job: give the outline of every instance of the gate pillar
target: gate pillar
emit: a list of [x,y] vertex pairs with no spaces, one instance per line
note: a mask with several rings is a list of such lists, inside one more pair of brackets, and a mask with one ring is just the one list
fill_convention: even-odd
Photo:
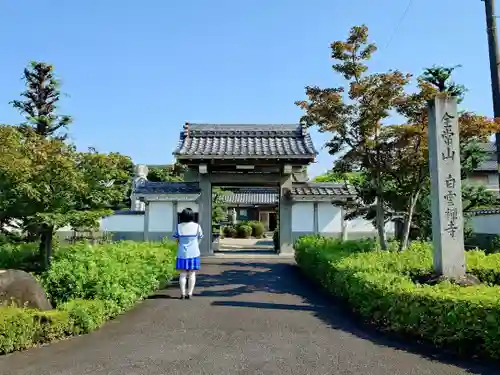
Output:
[[212,185],[209,173],[199,175],[199,186],[201,190],[201,194],[199,200],[199,223],[204,233],[204,237],[200,244],[200,251],[202,256],[213,255],[212,240]]

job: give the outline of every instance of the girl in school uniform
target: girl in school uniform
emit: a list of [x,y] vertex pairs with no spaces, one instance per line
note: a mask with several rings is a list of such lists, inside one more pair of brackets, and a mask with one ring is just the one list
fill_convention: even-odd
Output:
[[189,299],[192,297],[196,280],[196,273],[200,268],[200,255],[199,242],[203,237],[203,233],[200,225],[195,222],[195,217],[194,212],[189,208],[185,208],[180,215],[180,221],[173,236],[177,240],[178,246],[176,264],[176,269],[180,271],[180,276],[179,280],[181,293],[181,299]]

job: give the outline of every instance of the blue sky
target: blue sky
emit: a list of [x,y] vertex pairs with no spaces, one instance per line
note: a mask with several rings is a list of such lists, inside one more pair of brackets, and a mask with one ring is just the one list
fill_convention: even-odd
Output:
[[[331,70],[329,43],[346,37],[350,26],[367,23],[372,38],[380,48],[372,63],[373,72],[395,69],[418,74],[427,66],[462,64],[454,79],[470,89],[464,107],[489,116],[492,112],[484,6],[481,1],[431,0],[415,0],[399,29],[398,23],[408,4],[406,0],[364,0],[348,1],[314,0],[309,2],[294,0],[185,0],[181,1],[165,0],[99,0],[75,1],[3,0],[0,6],[0,42],[2,53],[0,75],[0,123],[18,123],[22,118],[7,104],[23,90],[21,75],[24,67],[31,59],[54,63],[67,95],[61,105],[61,112],[75,117],[70,130],[72,138],[81,149],[92,146],[103,152],[117,151],[131,156],[136,163],[160,164],[172,162],[172,154],[183,122],[230,123],[297,123],[301,113],[293,102],[304,98],[304,85],[336,86],[343,82]],[[317,163],[309,169],[312,176],[331,168],[332,159],[323,149]],[[312,131],[316,145],[319,150],[327,138]]]

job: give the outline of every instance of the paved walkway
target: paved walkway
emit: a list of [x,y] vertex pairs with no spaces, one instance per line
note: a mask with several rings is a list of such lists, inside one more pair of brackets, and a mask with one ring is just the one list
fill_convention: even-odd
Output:
[[44,347],[0,357],[0,375],[81,375],[85,374],[128,375],[210,374],[215,375],[259,374],[364,375],[438,375],[477,374],[494,375],[495,371],[459,363],[451,364],[418,354],[356,326],[348,316],[336,307],[335,303],[302,278],[290,261],[283,260],[250,262],[219,259],[211,259],[204,264],[203,274],[199,278],[198,297],[188,301],[177,300],[177,288],[169,289],[146,301],[129,313],[111,322],[99,331]]
[[274,244],[272,238],[270,239],[266,238],[262,239],[248,238],[249,239],[229,238],[221,238],[220,241],[220,249],[257,249],[274,250]]

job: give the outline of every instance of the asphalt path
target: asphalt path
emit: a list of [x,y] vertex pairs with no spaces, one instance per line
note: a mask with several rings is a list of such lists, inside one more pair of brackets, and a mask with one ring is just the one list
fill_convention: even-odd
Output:
[[145,301],[132,311],[110,322],[97,332],[21,352],[0,357],[0,375],[81,375],[85,374],[128,375],[207,374],[216,375],[235,374],[388,375],[443,375],[474,374],[489,375],[500,374],[500,370],[494,370],[495,366],[452,359],[418,346],[402,344],[360,325],[331,298],[301,276],[292,260],[241,260],[213,258],[205,261],[198,279],[197,295],[191,300],[178,300],[179,293],[175,285]]

